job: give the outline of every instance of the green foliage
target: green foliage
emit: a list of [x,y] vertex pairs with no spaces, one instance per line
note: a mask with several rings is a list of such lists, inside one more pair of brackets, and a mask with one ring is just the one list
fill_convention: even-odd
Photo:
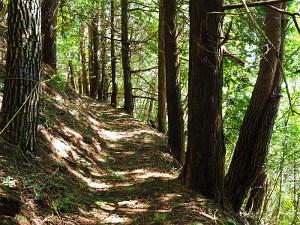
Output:
[[71,195],[66,195],[68,196],[63,197],[59,195],[56,199],[52,200],[51,205],[51,209],[58,213],[66,213],[70,212],[72,206],[74,202],[75,197]]
[[167,221],[167,214],[165,213],[156,213],[158,212],[154,213],[153,221],[157,223],[163,224],[164,223]]
[[54,75],[47,83],[56,90],[60,92],[60,93],[64,93],[65,92],[66,84],[67,80],[65,74],[56,74],[58,75]]

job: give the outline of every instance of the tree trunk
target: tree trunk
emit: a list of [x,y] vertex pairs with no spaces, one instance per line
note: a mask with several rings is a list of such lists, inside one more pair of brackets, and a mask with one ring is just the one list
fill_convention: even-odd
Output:
[[5,136],[9,142],[20,147],[26,153],[34,153],[35,148],[37,127],[38,123],[39,107],[39,86],[41,66],[41,12],[39,0],[15,0],[8,3],[8,42],[7,65],[7,78],[5,82],[3,103],[1,112],[3,117],[0,128],[5,128]]
[[132,114],[134,108],[132,92],[131,74],[130,63],[130,59],[129,55],[130,49],[130,44],[128,38],[128,0],[121,0],[122,16],[121,14],[122,32],[122,61],[124,77],[124,109],[130,114]]
[[92,25],[92,35],[93,51],[92,56],[93,54],[93,60],[92,73],[93,73],[90,85],[91,85],[90,93],[91,97],[96,99],[98,93],[100,81],[99,66],[98,51],[99,53],[99,44],[98,25],[99,16],[98,14],[93,18]]
[[199,192],[217,202],[221,202],[223,198],[224,163],[225,151],[223,140],[222,115],[221,105],[222,85],[222,57],[221,46],[222,18],[220,14],[214,14],[210,12],[222,12],[223,0],[213,0],[208,2],[203,0],[190,0],[190,68],[189,72],[188,115],[188,145],[183,177],[186,186]]
[[165,6],[165,10],[164,14],[165,18],[165,25],[164,29],[165,39],[165,50],[166,72],[166,88],[167,98],[168,120],[168,144],[175,158],[179,161],[183,162],[184,152],[184,132],[183,115],[181,103],[180,72],[180,68],[179,61],[177,43],[177,32],[176,9],[176,0],[169,0]]
[[[266,25],[265,32],[268,38],[260,64],[260,68],[257,79],[250,102],[240,129],[240,134],[236,146],[232,161],[225,181],[226,195],[232,207],[235,211],[239,211],[250,188],[255,179],[257,174],[261,172],[267,156],[269,142],[271,138],[274,120],[276,116],[279,104],[280,96],[280,90],[282,75],[282,66],[278,59],[279,52],[283,50],[283,43],[282,36],[285,26],[283,23],[281,13],[280,13],[268,7],[266,18]],[[281,8],[283,4],[277,4],[276,7]]]
[[100,56],[101,60],[101,74],[102,76],[99,91],[99,96],[98,96],[100,101],[107,101],[108,95],[108,87],[107,89],[108,84],[106,66],[107,62],[106,61],[106,32],[108,25],[107,27],[106,16],[106,3],[107,2],[103,1],[101,3],[101,35],[100,39],[101,47],[101,52]]
[[90,18],[88,21],[88,71],[89,89],[89,93],[91,97],[92,88],[93,76],[93,51],[92,32],[92,21]]
[[166,133],[166,114],[167,116],[166,107],[166,75],[165,54],[165,44],[164,35],[165,23],[164,16],[165,0],[160,0],[159,3],[159,22],[158,53],[158,113],[157,117],[158,125],[158,131],[163,132],[161,133]]
[[115,35],[115,13],[115,7],[114,0],[111,0],[111,60],[112,86],[112,92],[111,101],[111,105],[116,108],[117,106],[117,94],[118,90],[116,78],[116,63],[115,44],[115,39],[114,41]]
[[81,62],[82,70],[81,77],[83,89],[83,94],[87,96],[89,95],[88,80],[87,76],[86,62],[85,45],[85,24],[83,20],[82,19],[81,26],[81,32],[80,48]]
[[59,0],[43,0],[42,3],[42,29],[42,41],[43,39],[42,46],[42,57],[43,63],[50,65],[55,71],[56,69],[56,41],[57,19],[57,9],[59,4]]
[[259,213],[262,207],[264,198],[267,190],[267,176],[265,172],[260,172],[262,173],[258,174],[253,183],[251,187],[249,198],[248,198],[246,206],[246,211],[256,214]]
[[76,90],[74,75],[74,70],[73,65],[71,60],[69,60],[68,63],[69,68],[68,75],[68,82],[71,87],[75,90]]

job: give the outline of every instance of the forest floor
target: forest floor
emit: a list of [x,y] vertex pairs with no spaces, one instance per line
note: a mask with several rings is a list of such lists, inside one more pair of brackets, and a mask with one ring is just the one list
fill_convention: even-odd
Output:
[[45,86],[41,107],[43,112],[40,120],[37,154],[33,160],[23,154],[14,146],[0,139],[0,190],[9,187],[14,190],[22,201],[22,208],[16,219],[20,225],[87,225],[110,224],[221,224],[245,224],[232,214],[222,211],[211,202],[203,197],[184,188],[178,179],[179,169],[166,148],[166,137],[150,127],[126,114],[122,110],[114,109],[106,104],[102,104],[88,98],[80,98],[70,90],[68,96]]

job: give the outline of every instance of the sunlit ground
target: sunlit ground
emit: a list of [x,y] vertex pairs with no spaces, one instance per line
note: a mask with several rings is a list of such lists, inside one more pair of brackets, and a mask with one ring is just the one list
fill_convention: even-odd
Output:
[[[27,184],[21,183],[27,189],[33,188],[30,195],[24,192],[24,198],[27,202],[22,214],[18,218],[21,225],[66,224],[71,225],[84,224],[88,225],[113,224],[184,224],[188,221],[199,221],[210,216],[212,223],[206,224],[214,224],[216,211],[199,210],[199,214],[194,214],[190,217],[186,208],[199,209],[208,204],[201,196],[197,196],[183,187],[177,179],[178,170],[167,150],[165,137],[146,125],[132,118],[120,110],[116,110],[104,104],[100,104],[85,98],[68,99],[60,94],[46,88],[48,95],[44,99],[42,106],[43,111],[42,122],[39,128],[39,140],[37,157],[48,170],[36,172],[26,169],[26,175],[32,183]],[[21,184],[20,179],[16,177],[16,182]]]

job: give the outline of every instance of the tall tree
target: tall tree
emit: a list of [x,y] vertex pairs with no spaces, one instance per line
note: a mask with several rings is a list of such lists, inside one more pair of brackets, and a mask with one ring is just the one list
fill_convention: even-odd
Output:
[[116,62],[115,43],[115,6],[114,1],[116,0],[111,0],[111,40],[111,67],[112,85],[112,90],[111,101],[111,105],[116,108],[117,106],[117,93],[118,91],[116,79]]
[[57,14],[57,9],[59,4],[59,0],[43,0],[42,3],[42,41],[42,57],[43,63],[45,63],[49,65],[55,70],[56,70],[56,46]]
[[92,84],[93,80],[93,41],[92,23],[92,19],[88,19],[88,73],[89,93],[91,97],[92,88],[93,88]]
[[[265,25],[266,43],[261,61],[257,79],[248,108],[241,126],[238,140],[236,146],[231,164],[225,181],[226,195],[232,207],[235,211],[239,211],[248,192],[257,175],[261,173],[263,166],[265,162],[268,150],[268,145],[271,138],[274,120],[277,113],[280,97],[280,88],[282,76],[282,63],[278,58],[280,54],[280,47],[283,52],[283,43],[282,36],[284,32],[284,28],[281,13],[271,8],[267,8],[267,12]],[[276,4],[275,7],[282,8],[284,4]]]
[[183,161],[184,153],[184,134],[183,113],[181,103],[180,73],[180,68],[178,52],[177,41],[177,37],[178,35],[177,30],[176,7],[176,0],[167,0],[165,6],[164,16],[165,22],[164,30],[165,44],[165,52],[166,74],[166,87],[167,99],[168,121],[168,144],[175,158],[179,161]]
[[224,159],[225,151],[223,141],[222,115],[221,108],[222,78],[222,63],[221,40],[222,24],[221,15],[211,12],[222,12],[223,0],[212,0],[208,2],[204,0],[190,0],[190,57],[188,107],[188,144],[184,172],[184,179],[186,186],[198,191],[208,197],[217,201],[222,200],[223,191],[224,169]]
[[101,32],[100,36],[101,50],[100,56],[101,62],[101,81],[99,89],[99,95],[98,97],[100,101],[106,101],[108,97],[108,80],[106,68],[107,64],[106,57],[106,43],[107,45],[106,36],[106,31],[108,27],[108,24],[106,20],[106,1],[102,1],[101,4],[101,17],[100,15],[101,21],[100,20],[101,26]]
[[88,76],[86,66],[86,61],[85,44],[85,24],[84,20],[82,20],[81,25],[80,33],[81,33],[80,45],[81,67],[82,65],[81,77],[83,90],[83,94],[87,96],[89,95],[88,78]]
[[99,67],[100,69],[99,60],[99,39],[98,30],[99,14],[96,14],[92,21],[92,28],[91,26],[92,32],[92,42],[93,46],[92,51],[92,57],[93,61],[92,66],[92,78],[90,82],[90,96],[93,98],[97,98],[100,82],[100,76]]
[[128,0],[121,0],[121,6],[122,10],[121,14],[122,32],[122,60],[124,79],[124,108],[129,114],[133,114],[134,105],[132,91],[131,73],[130,64],[130,55],[129,57],[130,49],[130,45],[128,37]]
[[165,0],[160,0],[159,3],[159,22],[158,53],[158,112],[157,116],[158,126],[158,130],[163,133],[167,132],[166,131],[166,114],[167,116],[166,107],[166,75],[165,54],[165,44],[164,35],[165,23],[164,16]]
[[5,82],[3,103],[1,111],[2,115],[1,127],[5,132],[5,137],[11,143],[19,146],[25,153],[34,153],[35,147],[39,111],[38,107],[39,103],[39,86],[41,62],[41,12],[39,0],[15,0],[8,3],[8,41],[7,64],[7,78]]

